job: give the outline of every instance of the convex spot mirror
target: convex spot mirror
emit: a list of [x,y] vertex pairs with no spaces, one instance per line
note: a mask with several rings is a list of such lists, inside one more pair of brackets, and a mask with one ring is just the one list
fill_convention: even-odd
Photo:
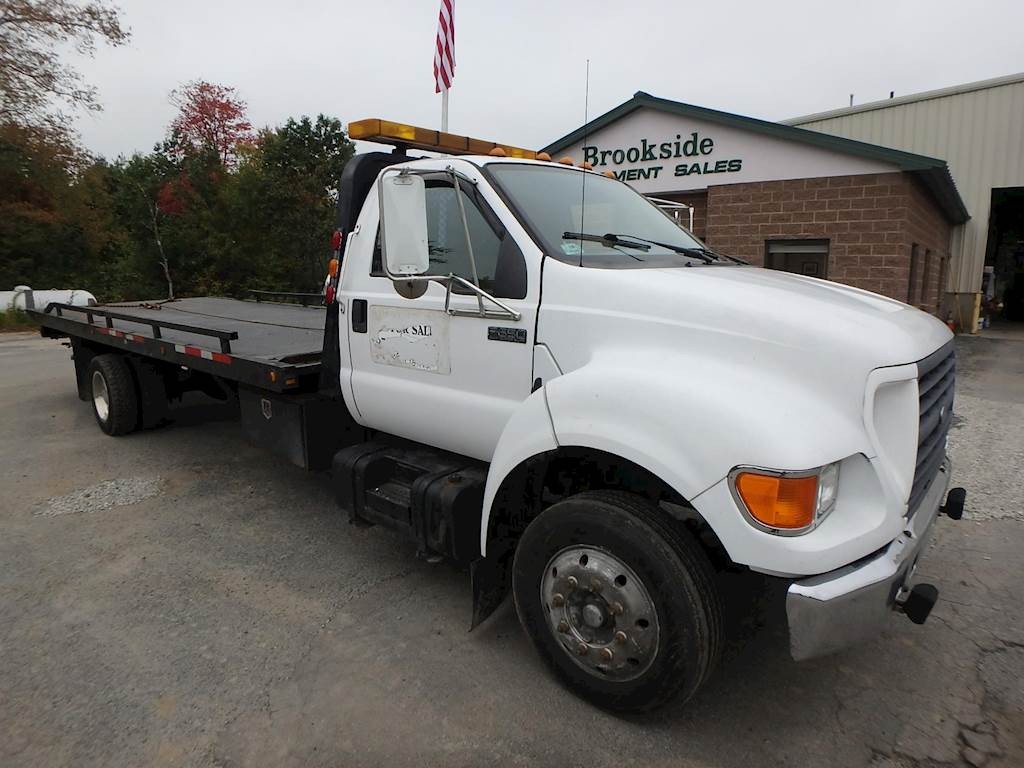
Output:
[[422,176],[409,174],[387,174],[381,181],[381,207],[384,254],[388,272],[393,276],[412,276],[425,274],[429,268],[429,258],[425,193],[425,184]]

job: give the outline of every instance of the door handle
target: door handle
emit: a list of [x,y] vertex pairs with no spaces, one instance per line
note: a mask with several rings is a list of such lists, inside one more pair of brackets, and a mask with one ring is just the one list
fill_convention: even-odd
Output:
[[367,300],[363,299],[352,299],[352,331],[355,333],[367,333]]

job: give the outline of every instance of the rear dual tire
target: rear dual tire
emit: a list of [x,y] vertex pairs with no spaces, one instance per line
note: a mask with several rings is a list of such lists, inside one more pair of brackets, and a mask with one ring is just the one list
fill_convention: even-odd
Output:
[[659,508],[639,496],[617,491],[589,491],[572,496],[548,508],[530,524],[519,542],[513,566],[513,593],[520,621],[542,658],[560,680],[581,697],[602,708],[622,713],[647,711],[689,700],[707,678],[717,662],[722,637],[721,604],[710,562],[692,535],[672,523]]
[[139,421],[139,403],[134,379],[129,365],[122,354],[102,354],[93,358],[89,367],[88,378],[94,415],[101,430],[111,436],[125,435],[135,430]]

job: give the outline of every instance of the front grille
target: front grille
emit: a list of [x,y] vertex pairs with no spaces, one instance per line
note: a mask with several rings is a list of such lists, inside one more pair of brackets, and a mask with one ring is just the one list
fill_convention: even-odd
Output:
[[913,515],[943,462],[945,455],[946,438],[953,418],[953,409],[955,374],[955,353],[954,344],[951,339],[947,344],[918,363],[919,405],[920,409],[918,447],[914,477],[908,504],[908,515]]

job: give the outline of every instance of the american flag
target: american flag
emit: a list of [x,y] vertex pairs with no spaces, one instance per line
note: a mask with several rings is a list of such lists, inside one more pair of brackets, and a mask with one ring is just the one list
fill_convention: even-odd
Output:
[[449,90],[454,79],[455,69],[454,51],[455,47],[455,32],[453,6],[454,0],[441,0],[434,61],[433,65],[436,93]]

